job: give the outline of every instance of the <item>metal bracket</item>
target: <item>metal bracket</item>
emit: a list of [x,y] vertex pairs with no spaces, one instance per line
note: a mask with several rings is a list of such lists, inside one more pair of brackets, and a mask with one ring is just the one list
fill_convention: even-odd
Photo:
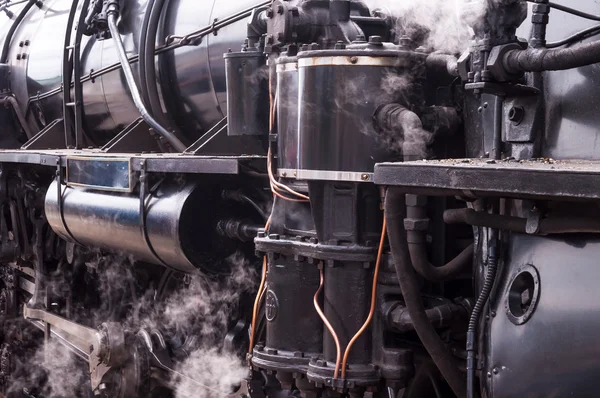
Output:
[[148,177],[146,165],[146,160],[142,159],[140,162],[140,174],[139,178],[140,184],[140,207],[139,211],[140,219],[140,231],[146,245],[157,262],[167,268],[172,270],[176,270],[170,266],[161,259],[156,252],[153,247],[151,243],[147,232],[146,219],[146,206],[145,204],[148,193]]
[[63,202],[62,191],[64,179],[62,165],[60,157],[57,161],[56,180],[57,178],[57,202],[60,219],[62,225],[67,234],[69,239],[74,242],[80,245],[80,246],[84,246],[74,237],[67,225],[64,217]]

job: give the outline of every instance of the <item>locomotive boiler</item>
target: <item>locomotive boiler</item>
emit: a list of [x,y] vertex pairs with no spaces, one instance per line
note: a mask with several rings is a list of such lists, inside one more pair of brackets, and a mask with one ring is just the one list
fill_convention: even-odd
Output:
[[595,396],[600,358],[594,348],[599,295],[595,278],[600,229],[597,113],[600,52],[600,10],[594,0],[469,0],[445,1],[320,0],[216,1],[179,0],[0,0],[0,397],[305,397],[471,398]]

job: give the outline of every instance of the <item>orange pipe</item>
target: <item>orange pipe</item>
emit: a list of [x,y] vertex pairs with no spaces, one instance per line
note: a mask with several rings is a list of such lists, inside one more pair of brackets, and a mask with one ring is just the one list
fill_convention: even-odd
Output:
[[380,242],[376,262],[372,286],[372,293],[370,311],[368,316],[365,322],[359,330],[353,337],[348,344],[345,351],[342,363],[342,379],[345,379],[347,367],[347,362],[353,345],[369,326],[372,320],[375,310],[376,303],[377,283],[385,240],[387,225],[386,219],[384,217]]
[[248,353],[252,356],[252,350],[253,350],[256,331],[256,326],[258,310],[261,295],[265,287],[266,282],[267,268],[267,257],[265,256],[263,261],[263,265],[261,281],[255,300],[253,310],[253,314],[251,328],[250,341]]
[[[254,345],[255,335],[255,331],[258,313],[258,309],[261,297],[265,288],[267,272],[268,265],[266,256],[264,256],[263,261],[263,265],[260,285],[256,296],[253,308],[253,313],[251,327],[250,340],[248,352],[251,356]],[[270,227],[271,220],[271,216],[269,216],[265,225],[265,231]]]
[[319,297],[324,285],[324,273],[321,265],[319,266],[320,272],[320,285],[317,291],[314,296],[314,307],[334,339],[336,346],[337,353],[336,358],[336,362],[333,379],[337,379],[338,377],[340,367],[341,355],[341,348],[339,339],[333,327],[326,317],[320,306],[318,301]]

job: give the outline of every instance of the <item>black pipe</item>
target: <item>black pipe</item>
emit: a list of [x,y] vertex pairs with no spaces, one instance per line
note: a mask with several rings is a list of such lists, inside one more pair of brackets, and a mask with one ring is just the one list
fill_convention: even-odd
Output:
[[405,221],[405,229],[407,230],[408,246],[411,261],[418,274],[430,281],[439,282],[449,280],[459,276],[472,265],[474,247],[472,244],[464,250],[455,258],[443,266],[437,267],[431,264],[428,259],[426,236],[426,231],[428,223],[426,203],[427,203],[427,198],[423,196],[413,195],[407,195],[407,218]]
[[146,105],[150,107],[150,102],[148,96],[148,90],[146,84],[146,71],[145,71],[147,60],[146,49],[148,26],[150,22],[151,12],[156,0],[148,0],[148,1],[141,28],[140,33],[140,37],[138,45],[139,61],[138,70],[140,78],[140,88],[143,100]]
[[406,306],[413,321],[414,327],[423,345],[446,380],[456,395],[461,398],[466,396],[465,381],[454,361],[453,357],[446,349],[444,344],[429,321],[422,299],[418,281],[409,257],[407,237],[404,227],[404,219],[406,212],[406,205],[405,192],[398,188],[389,188],[385,200],[385,212],[388,225],[388,234],[396,272],[400,285]]
[[598,63],[600,60],[600,40],[592,42],[581,44],[575,47],[556,49],[540,49],[530,48],[523,50],[509,50],[505,55],[503,61],[503,65],[507,72],[511,74],[516,74],[520,72],[537,72],[561,70],[566,70]]
[[156,39],[161,16],[165,4],[165,0],[155,0],[152,7],[149,11],[150,15],[146,31],[142,30],[142,32],[146,32],[145,36],[145,44],[144,48],[140,48],[140,63],[141,80],[143,88],[148,100],[147,104],[150,108],[151,114],[161,123],[165,125],[169,123],[165,116],[162,108],[158,90],[155,61],[156,43]]
[[125,50],[117,25],[117,18],[120,12],[118,2],[115,0],[110,5],[107,13],[109,29],[114,41],[123,71],[125,77],[132,96],[132,98],[142,117],[154,130],[164,138],[179,152],[184,152],[187,148],[179,139],[175,134],[168,130],[159,123],[150,115],[145,106],[136,84],[135,78]]
[[39,2],[36,0],[30,0],[24,7],[19,14],[15,20],[12,24],[5,38],[4,44],[0,58],[0,63],[4,64],[8,63],[8,54],[13,37],[16,30],[26,15],[34,5],[35,5]]
[[441,68],[446,70],[450,76],[459,77],[458,64],[458,59],[454,56],[449,54],[433,53],[428,55],[426,59],[426,65],[430,67]]
[[[447,302],[439,303],[426,310],[427,317],[432,325],[437,328],[441,328],[450,327],[457,318],[468,318],[470,313],[465,306],[448,301]],[[415,330],[414,324],[406,307],[401,301],[394,301],[392,302],[385,302],[382,307],[381,312],[385,320],[387,327],[396,332],[403,333]]]
[[[478,212],[472,209],[453,209],[444,211],[444,221],[448,224],[467,224],[472,226],[485,227],[509,231],[523,234],[528,233],[527,226],[527,219],[519,217],[491,214],[484,212]],[[551,217],[540,219],[537,227],[530,227],[535,230],[528,232],[533,234],[544,235],[579,233],[600,233],[600,218],[562,217]]]
[[409,251],[413,266],[418,273],[424,278],[430,281],[439,282],[454,279],[471,267],[473,259],[474,249],[474,244],[470,245],[460,253],[453,259],[443,266],[437,267],[431,264],[428,260],[425,244],[409,243]]

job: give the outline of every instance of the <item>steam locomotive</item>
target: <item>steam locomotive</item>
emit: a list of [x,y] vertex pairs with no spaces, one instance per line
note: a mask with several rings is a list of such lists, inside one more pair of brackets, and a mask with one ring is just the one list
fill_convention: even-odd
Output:
[[600,297],[597,285],[600,223],[597,113],[600,53],[598,5],[594,0],[491,0],[379,2],[364,0],[210,0],[0,0],[0,322],[0,392],[9,397],[375,397],[595,397],[600,356],[595,350]]

